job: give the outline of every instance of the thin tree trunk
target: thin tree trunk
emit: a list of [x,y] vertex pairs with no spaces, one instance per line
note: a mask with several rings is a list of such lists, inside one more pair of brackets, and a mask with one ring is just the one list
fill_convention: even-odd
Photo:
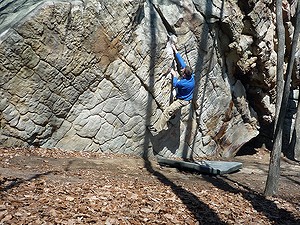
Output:
[[283,96],[284,84],[284,69],[283,71],[284,65],[285,37],[285,32],[283,23],[282,10],[282,0],[276,0],[276,12],[277,32],[278,42],[277,65],[277,86],[276,107],[275,116],[274,133],[273,137],[274,143],[270,159],[269,170],[265,189],[264,194],[267,196],[271,196],[276,194],[278,190],[279,177],[280,173],[280,157],[282,142],[282,128],[283,120],[281,112],[281,106]]
[[[287,70],[291,73],[292,73],[292,69],[294,64],[297,47],[299,39],[300,29],[300,0],[298,0],[297,4],[296,19],[296,23],[293,37],[292,48],[291,52],[290,61],[289,61],[291,65],[288,68],[291,70]],[[299,134],[300,128],[300,105],[299,107],[300,99],[300,95],[299,93],[298,99],[297,114],[296,118],[294,131],[293,135],[297,136],[296,137],[294,148],[289,150],[292,154],[294,159],[299,160],[300,158],[300,132]]]
[[293,133],[293,137],[295,137],[295,143],[293,151],[293,156],[294,160],[300,161],[300,92],[298,98],[297,114],[295,122],[295,125]]

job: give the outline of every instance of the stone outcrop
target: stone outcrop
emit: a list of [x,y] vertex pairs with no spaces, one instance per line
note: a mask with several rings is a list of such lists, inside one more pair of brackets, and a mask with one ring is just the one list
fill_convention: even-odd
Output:
[[[203,1],[197,0],[175,1],[143,1],[131,0],[101,1],[93,0],[71,1],[17,1],[5,0],[0,3],[0,78],[0,107],[1,113],[0,142],[2,146],[35,146],[92,151],[114,152],[139,155],[150,154],[185,157],[211,155],[217,154],[226,157],[232,156],[247,142],[258,135],[259,126],[272,123],[274,113],[276,50],[274,7],[272,1]],[[156,121],[170,100],[171,86],[166,74],[174,59],[168,40],[171,31],[176,34],[177,46],[184,59],[194,68],[197,85],[193,104],[182,108],[170,122],[169,130],[153,137],[146,129],[146,125]],[[289,10],[290,18],[294,17]]]

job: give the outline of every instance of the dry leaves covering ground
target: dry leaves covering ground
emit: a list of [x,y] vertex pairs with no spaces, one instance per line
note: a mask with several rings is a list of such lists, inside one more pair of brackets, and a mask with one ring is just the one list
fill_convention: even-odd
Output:
[[119,155],[82,152],[62,151],[58,149],[25,148],[0,148],[1,159],[0,164],[0,224],[166,224],[300,224],[300,196],[299,189],[300,183],[299,164],[283,161],[279,195],[275,198],[265,198],[262,194],[264,188],[268,166],[268,152],[260,151],[254,156],[235,157],[234,161],[243,162],[243,167],[239,172],[222,176],[211,176],[179,171],[173,168],[160,167],[154,160],[145,160],[138,157]]

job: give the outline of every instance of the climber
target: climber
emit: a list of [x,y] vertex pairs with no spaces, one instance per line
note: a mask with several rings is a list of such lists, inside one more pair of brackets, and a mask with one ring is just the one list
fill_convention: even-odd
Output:
[[170,72],[173,76],[173,87],[177,89],[176,100],[171,103],[163,112],[157,122],[152,125],[146,126],[152,134],[156,134],[160,132],[165,129],[168,121],[176,112],[178,110],[184,106],[188,105],[192,101],[195,85],[194,74],[191,68],[185,64],[185,63],[179,52],[177,50],[174,44],[172,44],[172,48],[175,54],[177,60],[181,69],[181,77],[177,79],[177,75],[173,67]]

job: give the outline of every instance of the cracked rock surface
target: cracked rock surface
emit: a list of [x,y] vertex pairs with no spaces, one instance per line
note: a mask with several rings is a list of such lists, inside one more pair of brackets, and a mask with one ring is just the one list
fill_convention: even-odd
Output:
[[[122,153],[139,155],[148,154],[158,154],[166,156],[190,156],[219,155],[227,157],[235,155],[242,145],[258,135],[259,122],[266,118],[272,118],[274,105],[273,98],[276,55],[273,41],[275,29],[272,6],[264,1],[260,1],[253,7],[247,8],[242,4],[238,5],[233,1],[210,1],[206,2],[194,0],[153,2],[132,0],[100,1],[93,0],[71,1],[47,1],[29,0],[17,1],[5,0],[0,3],[0,109],[1,113],[0,142],[2,146],[35,146],[90,151]],[[156,121],[165,107],[169,104],[171,88],[168,76],[164,76],[173,62],[174,57],[168,41],[168,28],[163,22],[161,15],[166,19],[176,33],[178,49],[187,63],[194,68],[197,85],[193,105],[182,108],[170,122],[168,131],[152,137],[145,126]],[[251,107],[248,94],[259,96],[258,107]]]

